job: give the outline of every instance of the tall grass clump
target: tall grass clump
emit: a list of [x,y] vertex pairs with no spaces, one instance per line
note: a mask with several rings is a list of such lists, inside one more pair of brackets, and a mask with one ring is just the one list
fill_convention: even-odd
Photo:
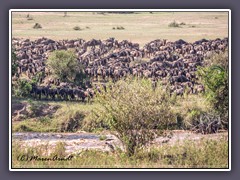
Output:
[[176,120],[177,119],[181,120],[180,124],[180,128],[187,130],[191,129],[197,122],[199,120],[199,116],[203,113],[208,111],[210,106],[209,105],[206,101],[204,97],[200,95],[197,96],[193,95],[188,95],[190,96],[183,97],[180,99],[178,99],[176,104],[172,107],[173,111],[176,116]]

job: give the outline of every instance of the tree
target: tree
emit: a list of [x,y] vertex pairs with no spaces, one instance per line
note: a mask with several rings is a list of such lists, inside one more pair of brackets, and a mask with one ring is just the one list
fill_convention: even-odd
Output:
[[206,92],[205,95],[212,105],[214,110],[219,114],[221,118],[224,123],[228,122],[229,99],[228,73],[228,52],[211,56],[209,63],[208,61],[205,67],[199,67],[198,70],[198,74],[202,83],[203,83],[206,88]]
[[47,65],[50,69],[53,74],[62,81],[74,81],[75,78],[78,73],[81,72],[83,67],[81,65],[77,60],[77,58],[74,52],[69,50],[58,50],[60,51],[55,51],[51,53],[47,61]]
[[99,108],[97,107],[93,112],[93,118],[99,122],[103,121],[110,127],[111,133],[117,136],[121,141],[125,148],[127,155],[130,156],[134,155],[137,151],[139,149],[143,147],[152,141],[156,136],[161,134],[163,128],[173,119],[170,107],[172,103],[169,94],[164,91],[161,86],[157,86],[155,90],[152,88],[152,84],[150,80],[135,80],[128,79],[126,80],[121,80],[114,84],[108,85],[106,93],[103,89],[101,93],[96,95],[96,101],[102,106]]

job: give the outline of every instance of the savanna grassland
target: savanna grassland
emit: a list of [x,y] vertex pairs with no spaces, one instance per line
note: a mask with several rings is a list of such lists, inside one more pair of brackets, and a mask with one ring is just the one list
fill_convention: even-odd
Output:
[[[229,168],[228,101],[228,12],[138,12],[127,14],[92,12],[12,12],[12,37],[17,50],[12,50],[12,122],[12,168],[225,168]],[[106,65],[115,68],[113,75],[105,79],[100,72],[91,75],[91,68],[102,68]],[[142,75],[133,72],[119,76],[119,69],[135,68],[136,72],[142,71]],[[155,80],[152,74],[154,63],[159,69],[157,76],[164,76],[163,80]],[[53,48],[65,47],[66,43],[77,51],[59,51]],[[61,158],[73,156],[72,160],[50,160],[56,155]],[[53,79],[60,80],[59,85],[43,83]],[[81,87],[83,82],[92,81],[93,87]],[[184,70],[185,81],[171,78],[183,75]],[[44,70],[35,71],[40,65],[44,66]],[[29,71],[29,64],[33,64],[34,70]],[[89,45],[87,41],[101,44]],[[143,68],[150,68],[144,75]],[[53,64],[58,71],[54,74]],[[196,49],[189,50],[187,45]],[[139,47],[134,44],[128,42],[139,43]],[[62,60],[61,69],[58,60]],[[181,39],[176,46],[174,42]],[[77,40],[74,42],[67,41],[73,39]],[[23,44],[28,44],[26,50]],[[164,58],[156,59],[158,55]],[[81,42],[76,39],[87,40]],[[87,66],[90,73],[86,73]],[[171,72],[171,68],[178,71]],[[61,87],[60,83],[67,84]],[[194,42],[205,39],[199,43]],[[34,60],[28,61],[32,56]],[[54,44],[51,48],[48,44]]]
[[[128,40],[139,43],[141,45],[156,39],[167,39],[173,41],[180,39],[190,42],[194,42],[203,38],[208,39],[223,38],[228,36],[228,14],[224,12],[155,12],[151,13],[147,12],[140,12],[132,14],[99,14],[91,12],[68,12],[65,18],[63,12],[26,12],[28,13],[20,12],[13,12],[12,17],[12,33],[13,37],[36,39],[42,37],[51,38],[57,40],[82,38],[86,40],[95,39],[106,39],[110,37],[113,37],[119,40]],[[174,21],[185,24],[178,28],[172,28],[167,25]],[[42,25],[42,29],[33,29],[34,23],[38,23]],[[75,26],[79,26],[82,30],[77,31],[73,29]],[[113,29],[113,28],[122,27],[125,29],[121,30]],[[25,17],[29,14],[31,20]]]

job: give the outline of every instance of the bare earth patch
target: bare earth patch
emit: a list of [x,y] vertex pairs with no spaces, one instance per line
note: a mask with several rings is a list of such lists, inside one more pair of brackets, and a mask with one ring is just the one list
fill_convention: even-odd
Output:
[[38,117],[50,115],[56,112],[59,107],[60,106],[55,106],[47,104],[31,104],[27,102],[13,102],[12,105],[12,120],[13,122],[17,121],[21,121],[26,119],[28,117]]

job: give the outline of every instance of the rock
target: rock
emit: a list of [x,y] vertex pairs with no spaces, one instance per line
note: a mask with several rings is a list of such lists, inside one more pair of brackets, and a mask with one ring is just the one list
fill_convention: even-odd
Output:
[[63,138],[63,135],[59,134],[57,134],[56,137],[59,138]]

